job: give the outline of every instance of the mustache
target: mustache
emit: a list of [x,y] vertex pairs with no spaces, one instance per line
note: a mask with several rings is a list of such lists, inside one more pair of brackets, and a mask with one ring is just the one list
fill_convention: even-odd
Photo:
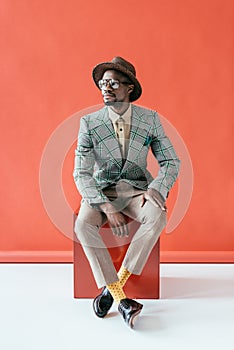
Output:
[[115,96],[115,94],[111,92],[107,92],[103,94],[104,98],[106,96]]

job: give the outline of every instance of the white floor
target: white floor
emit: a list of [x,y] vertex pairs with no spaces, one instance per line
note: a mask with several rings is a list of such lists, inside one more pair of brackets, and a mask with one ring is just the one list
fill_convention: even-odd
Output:
[[234,350],[234,264],[211,265],[191,264],[161,264],[161,300],[140,300],[145,305],[134,330],[129,329],[124,323],[115,306],[107,318],[99,320],[94,314],[92,308],[92,299],[73,299],[73,269],[72,264],[0,264],[0,350],[40,350],[107,349],[140,349],[145,350],[152,349],[167,350],[182,349],[190,350],[196,349],[218,350]]

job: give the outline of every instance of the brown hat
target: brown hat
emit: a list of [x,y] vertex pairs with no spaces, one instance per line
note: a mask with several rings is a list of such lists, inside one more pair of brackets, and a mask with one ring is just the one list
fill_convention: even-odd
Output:
[[94,67],[92,74],[95,83],[98,88],[99,88],[98,82],[102,79],[104,72],[108,70],[115,70],[120,72],[126,75],[131,81],[134,85],[134,89],[131,93],[130,96],[130,101],[132,102],[136,100],[141,96],[142,90],[141,86],[136,77],[136,71],[133,65],[129,62],[122,58],[118,56],[113,58],[111,62],[105,62],[101,63]]

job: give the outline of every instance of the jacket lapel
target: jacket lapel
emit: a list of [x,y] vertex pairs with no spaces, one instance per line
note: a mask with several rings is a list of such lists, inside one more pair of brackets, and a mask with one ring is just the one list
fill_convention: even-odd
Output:
[[[97,115],[93,120],[93,131],[95,128],[95,133],[100,142],[104,144],[107,153],[107,159],[111,157],[113,162],[120,168],[122,163],[121,160],[122,158],[119,143],[116,137],[113,125],[109,117],[108,109],[109,108],[105,107],[99,111]],[[147,124],[147,119],[145,119],[141,109],[134,105],[132,105],[132,114],[130,135],[129,146],[127,157],[131,162],[126,161],[123,167],[122,171],[126,171],[129,166],[133,162],[137,163],[137,159],[143,147],[145,147],[144,143],[151,130],[151,125]]]
[[106,149],[107,151],[108,157],[112,157],[115,163],[119,166],[121,157],[121,153],[118,141],[116,137],[113,125],[109,117],[108,111],[108,107],[104,107],[104,108],[100,110],[96,118],[95,119],[93,127],[95,129],[95,133],[97,136],[100,142],[101,143],[105,144]]
[[[144,146],[145,141],[150,132],[151,128],[149,124],[144,121],[144,116],[141,111],[137,106],[133,105],[132,108],[132,115],[131,126],[129,148],[127,158],[128,159],[132,162],[134,162],[138,156]],[[126,168],[128,166],[128,162],[126,162],[125,164]]]

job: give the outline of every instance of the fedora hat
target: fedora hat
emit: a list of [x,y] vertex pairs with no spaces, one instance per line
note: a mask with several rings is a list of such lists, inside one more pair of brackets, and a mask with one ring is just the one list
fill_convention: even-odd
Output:
[[120,72],[126,75],[134,85],[134,90],[131,92],[130,97],[130,101],[132,102],[136,100],[141,96],[142,90],[141,86],[139,82],[136,77],[136,71],[133,65],[132,64],[121,57],[118,56],[113,58],[111,62],[104,62],[99,64],[95,66],[92,73],[93,79],[97,87],[99,88],[98,82],[102,79],[104,72],[108,70],[115,70]]

